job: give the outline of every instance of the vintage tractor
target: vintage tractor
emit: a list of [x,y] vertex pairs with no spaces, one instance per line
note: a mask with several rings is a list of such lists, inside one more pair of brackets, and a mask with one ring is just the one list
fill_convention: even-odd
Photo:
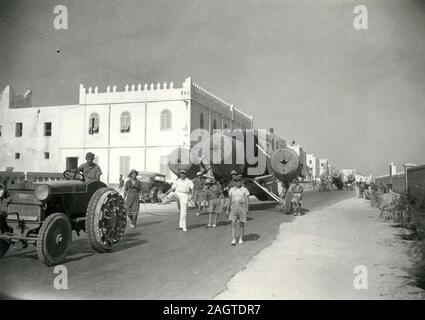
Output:
[[19,248],[25,248],[30,244],[36,245],[38,258],[48,266],[57,264],[64,260],[71,243],[73,229],[79,235],[80,231],[84,230],[93,249],[100,253],[111,251],[113,246],[119,242],[123,236],[126,226],[126,211],[123,198],[115,189],[109,188],[102,182],[98,181],[86,183],[82,172],[68,170],[63,173],[65,180],[12,184],[8,186],[0,185],[0,258],[4,255],[12,244]]

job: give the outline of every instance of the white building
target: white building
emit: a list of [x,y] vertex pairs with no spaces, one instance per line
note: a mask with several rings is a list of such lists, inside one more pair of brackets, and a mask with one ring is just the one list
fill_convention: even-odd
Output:
[[155,171],[163,173],[172,178],[167,165],[169,154],[175,147],[190,146],[190,134],[194,129],[201,128],[208,130],[224,128],[253,128],[253,118],[194,83],[189,76],[178,89],[171,83],[125,86],[124,91],[117,91],[117,87],[107,87],[105,92],[100,92],[98,88],[86,88],[80,84],[79,97],[79,104],[55,106],[32,106],[30,91],[23,97],[17,97],[10,86],[6,87],[0,96],[0,171],[7,169],[17,171],[61,172],[66,169],[75,168],[85,161],[85,154],[90,151],[96,155],[95,161],[101,166],[103,173],[101,180],[107,183],[117,183],[120,175],[126,176],[131,168],[144,171]]
[[307,153],[306,156],[306,160],[307,166],[309,169],[311,179],[314,180],[320,177],[320,162],[318,157],[314,156],[314,154],[311,154]]
[[307,164],[306,153],[301,145],[299,145],[295,144],[295,141],[294,141],[287,147],[295,151],[299,157],[300,162],[302,166],[302,168],[301,175],[305,177],[309,176],[308,175],[308,168]]
[[329,175],[330,173],[329,168],[329,164],[327,159],[325,158],[320,158],[319,161],[319,176],[323,175],[321,174]]

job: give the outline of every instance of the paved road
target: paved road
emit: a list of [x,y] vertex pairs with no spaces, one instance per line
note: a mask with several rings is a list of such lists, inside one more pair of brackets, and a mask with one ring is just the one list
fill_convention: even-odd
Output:
[[[63,263],[68,269],[68,290],[57,290],[52,286],[56,275],[53,267],[47,267],[38,260],[34,249],[13,253],[0,260],[0,293],[8,297],[31,299],[210,299],[225,289],[227,281],[237,272],[244,268],[250,259],[274,240],[281,223],[290,223],[295,219],[304,219],[283,214],[273,203],[254,203],[251,207],[245,234],[245,243],[236,247],[230,246],[230,226],[227,221],[221,221],[215,229],[205,229],[208,215],[195,216],[193,212],[188,215],[188,232],[184,233],[176,228],[178,224],[178,213],[175,205],[166,207],[159,205],[149,214],[141,217],[137,228],[129,232],[112,253],[96,254],[90,247],[86,238],[75,236],[67,260]],[[343,191],[331,191],[329,192],[306,192],[304,198],[304,205],[307,214],[313,210],[321,209],[338,201],[354,196],[353,192]]]

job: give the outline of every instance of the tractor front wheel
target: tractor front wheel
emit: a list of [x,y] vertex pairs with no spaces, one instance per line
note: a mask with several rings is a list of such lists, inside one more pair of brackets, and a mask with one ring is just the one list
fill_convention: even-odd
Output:
[[37,254],[40,260],[49,266],[60,263],[65,257],[68,252],[72,239],[72,228],[69,219],[62,213],[55,213],[50,215],[49,215],[43,223],[39,231],[37,239]]

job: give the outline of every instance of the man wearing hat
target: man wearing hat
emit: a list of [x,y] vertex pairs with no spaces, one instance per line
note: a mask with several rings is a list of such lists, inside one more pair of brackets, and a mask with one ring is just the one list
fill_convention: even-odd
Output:
[[137,179],[138,173],[135,169],[132,169],[129,174],[130,179],[125,182],[124,189],[124,196],[125,204],[127,209],[127,213],[130,218],[131,223],[130,226],[133,230],[135,228],[139,212],[140,206],[140,199],[139,197],[143,187],[141,181]]
[[220,183],[213,178],[207,178],[205,182],[208,186],[207,193],[207,199],[209,202],[209,218],[207,228],[212,227],[216,227],[218,218],[218,216],[222,211],[222,202],[223,194],[222,189]]
[[243,238],[244,234],[245,224],[247,220],[247,216],[249,205],[249,197],[250,193],[246,188],[242,186],[242,176],[237,176],[234,181],[236,185],[229,190],[229,201],[226,212],[229,214],[229,220],[231,221],[232,231],[232,240],[231,245],[236,245],[236,223],[239,222],[240,228],[239,244],[243,244]]
[[199,201],[199,195],[202,191],[204,187],[204,179],[202,173],[203,172],[197,172],[196,178],[193,181],[194,188],[193,190],[192,199],[198,209],[200,209],[202,204],[200,202],[202,201]]
[[85,178],[85,182],[88,183],[95,181],[100,181],[100,177],[102,174],[102,172],[100,168],[97,164],[93,162],[94,160],[95,155],[93,153],[89,152],[85,156],[86,162],[79,166],[77,170],[83,172]]
[[236,177],[240,176],[236,170],[232,170],[231,173],[232,180],[229,183],[229,189],[237,184],[235,182]]
[[180,178],[174,182],[171,188],[167,191],[165,195],[167,195],[172,192],[175,192],[179,200],[180,206],[180,214],[179,227],[185,232],[187,231],[186,222],[187,210],[189,197],[192,193],[194,188],[193,182],[186,178],[186,170],[182,169],[179,172]]

